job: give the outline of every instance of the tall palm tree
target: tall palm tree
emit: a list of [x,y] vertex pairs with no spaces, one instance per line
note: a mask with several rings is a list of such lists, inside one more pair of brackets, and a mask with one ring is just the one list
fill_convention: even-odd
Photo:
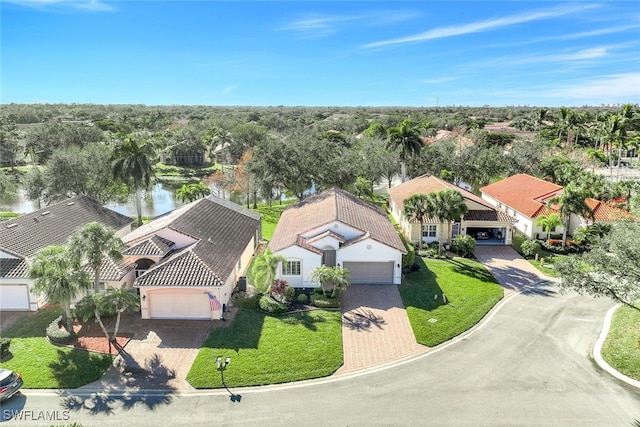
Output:
[[98,294],[102,267],[107,257],[117,262],[123,259],[122,251],[124,247],[122,240],[116,235],[114,230],[97,222],[93,222],[88,224],[74,234],[70,243],[69,248],[71,254],[78,259],[86,261],[94,273],[94,292]]
[[572,184],[568,184],[563,190],[561,194],[548,200],[548,205],[553,205],[557,204],[560,215],[563,220],[563,232],[562,247],[566,246],[567,234],[570,224],[571,214],[576,214],[588,219],[594,219],[594,213],[586,204],[584,191],[576,187]]
[[417,220],[420,226],[419,250],[422,250],[423,244],[423,236],[422,236],[424,224],[430,218],[434,216],[434,208],[428,195],[426,194],[415,194],[404,200],[404,215],[410,220]]
[[114,150],[113,157],[114,161],[113,168],[114,177],[120,179],[124,182],[134,187],[135,191],[137,215],[138,215],[138,226],[142,224],[142,215],[141,200],[142,190],[150,188],[154,172],[154,167],[155,149],[152,143],[144,142],[138,142],[133,136],[129,136]]
[[536,222],[537,225],[542,226],[547,235],[547,242],[550,238],[550,234],[551,230],[558,226],[563,224],[562,220],[558,214],[554,212],[547,215],[543,215],[539,216]]
[[388,150],[398,150],[399,152],[401,163],[401,178],[402,182],[405,182],[407,175],[406,173],[407,161],[412,156],[419,154],[423,146],[423,144],[419,134],[414,124],[409,120],[405,120],[398,126],[389,128],[387,132],[388,142],[387,147]]
[[140,305],[138,294],[134,289],[122,287],[118,288],[110,287],[107,290],[104,297],[104,304],[113,308],[116,313],[116,321],[112,337],[111,336],[110,341],[115,341],[118,333],[121,319],[121,314],[126,311],[135,309]]
[[75,309],[76,315],[82,318],[85,322],[93,317],[100,326],[108,342],[110,340],[110,336],[102,320],[102,315],[105,310],[104,294],[96,293],[91,295],[87,295],[77,303]]
[[451,231],[452,223],[461,219],[461,217],[467,213],[468,208],[461,193],[453,188],[449,188],[436,193],[429,193],[429,202],[433,208],[433,216],[437,218],[440,222],[447,223],[448,229],[446,239],[450,242],[451,236]]
[[64,313],[68,332],[73,332],[71,309],[71,302],[79,296],[82,290],[90,288],[91,284],[87,273],[81,270],[80,265],[64,246],[47,246],[36,253],[29,266],[28,275],[34,282],[34,291],[42,294],[47,302],[60,304]]
[[250,283],[254,285],[259,292],[265,293],[269,293],[274,280],[276,276],[276,271],[279,264],[288,261],[283,255],[277,255],[273,254],[270,248],[266,248],[264,252],[256,257],[254,260],[248,275]]

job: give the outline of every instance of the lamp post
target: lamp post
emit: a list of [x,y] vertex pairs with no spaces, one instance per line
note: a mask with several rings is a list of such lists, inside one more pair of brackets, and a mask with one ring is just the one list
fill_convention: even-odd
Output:
[[225,389],[229,392],[231,400],[234,402],[239,402],[242,396],[234,394],[230,391],[226,384],[224,380],[224,372],[232,359],[229,357],[227,357],[223,360],[223,356],[218,356],[216,359],[217,370],[221,373],[221,382]]

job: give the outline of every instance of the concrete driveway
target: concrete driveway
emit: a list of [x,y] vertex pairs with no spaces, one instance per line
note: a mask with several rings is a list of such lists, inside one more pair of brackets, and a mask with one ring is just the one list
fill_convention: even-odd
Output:
[[515,291],[520,290],[526,287],[539,284],[543,282],[555,281],[555,279],[545,275],[534,267],[511,247],[502,245],[494,246],[477,246],[474,252],[475,258],[486,267],[503,287],[505,291],[505,296]]
[[419,354],[427,351],[428,347],[422,346],[416,342],[407,314],[396,285],[352,285],[342,293],[342,324],[344,364],[335,374],[341,374],[373,367]]
[[[122,318],[122,331],[132,331],[134,335],[122,352],[114,361],[105,374],[98,380],[82,387],[80,389],[99,390],[127,390],[134,391],[142,389],[193,390],[192,386],[186,381],[186,377],[201,347],[212,328],[229,326],[232,321],[213,320],[142,320],[137,312]],[[231,309],[230,320],[234,317],[238,309]]]

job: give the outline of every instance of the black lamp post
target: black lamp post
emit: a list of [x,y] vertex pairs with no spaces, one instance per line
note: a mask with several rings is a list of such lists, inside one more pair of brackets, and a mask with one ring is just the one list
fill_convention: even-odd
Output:
[[241,395],[237,395],[231,392],[227,386],[224,380],[224,372],[231,361],[231,357],[227,357],[223,360],[222,356],[218,356],[216,359],[217,370],[221,372],[221,381],[224,388],[228,391],[230,395],[231,401],[236,401],[240,403]]

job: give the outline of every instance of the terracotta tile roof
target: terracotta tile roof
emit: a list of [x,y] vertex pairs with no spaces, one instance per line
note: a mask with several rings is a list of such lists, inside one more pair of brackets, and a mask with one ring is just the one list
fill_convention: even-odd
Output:
[[389,220],[385,212],[379,207],[362,200],[343,190],[337,188],[333,188],[309,197],[302,201],[287,207],[284,211],[276,227],[269,245],[272,251],[276,252],[299,243],[299,236],[304,233],[335,221],[339,221],[345,224],[360,230],[364,233],[368,231],[372,239],[405,253],[406,251],[395,229]]
[[27,263],[24,259],[8,258],[0,258],[0,277],[7,278],[23,278],[27,276]]
[[[260,239],[261,222],[260,215],[226,200],[211,197],[197,200],[168,214],[153,220],[137,229],[122,240],[129,243],[146,237],[150,238],[160,230],[167,228],[192,237],[197,240],[187,251],[179,251],[172,254],[135,281],[137,286],[151,286],[151,278],[158,278],[156,286],[169,286],[173,283],[178,286],[182,283],[191,283],[212,284],[224,281],[230,276],[243,252],[253,238]],[[198,272],[189,269],[203,270]],[[152,276],[146,276],[154,271]]]
[[633,215],[625,210],[616,207],[607,203],[590,198],[585,199],[587,206],[594,212],[595,222],[604,222],[615,221],[623,219],[629,219],[633,218]]
[[224,280],[218,275],[213,270],[194,250],[200,243],[196,243],[177,252],[170,257],[155,265],[144,274],[136,279],[135,284],[136,287],[154,286],[177,286],[181,287],[190,286],[224,286]]
[[512,208],[528,217],[533,218],[548,212],[545,203],[546,200],[561,192],[562,186],[525,174],[517,174],[479,189],[485,194]]
[[169,253],[174,245],[174,242],[156,235],[141,241],[126,249],[123,253],[125,255],[136,255],[159,256],[164,256]]
[[486,207],[491,210],[495,209],[487,201],[464,189],[434,176],[426,174],[415,178],[389,189],[388,192],[390,197],[402,212],[404,208],[404,200],[415,194],[426,194],[434,192],[438,192],[447,189],[453,189],[461,193],[464,198]]
[[30,257],[43,248],[50,245],[59,245],[67,243],[74,232],[90,222],[98,222],[116,230],[120,229],[132,223],[132,219],[105,207],[99,202],[91,197],[80,195],[46,207],[37,211],[23,215],[0,224],[0,250],[23,257]]

